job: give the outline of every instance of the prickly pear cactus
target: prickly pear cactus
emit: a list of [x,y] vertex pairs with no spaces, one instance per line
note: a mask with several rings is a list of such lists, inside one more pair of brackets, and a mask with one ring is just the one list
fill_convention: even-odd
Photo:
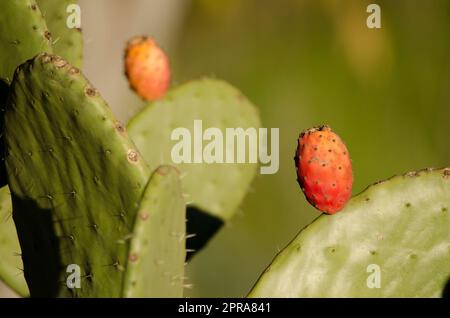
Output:
[[181,186],[177,170],[169,166],[162,166],[156,169],[145,190],[139,206],[131,240],[123,294],[124,297],[182,297],[184,285],[185,239],[186,235],[185,228],[185,205],[181,190]]
[[[151,103],[133,118],[129,121],[128,128],[131,137],[136,144],[151,167],[155,167],[162,163],[173,164],[171,157],[172,147],[178,142],[171,139],[172,130],[178,127],[184,127],[189,129],[193,141],[194,131],[194,120],[202,120],[203,131],[212,126],[220,129],[225,136],[225,128],[241,127],[245,129],[251,127],[260,128],[260,121],[256,108],[236,89],[225,82],[211,79],[203,79],[190,82],[172,90],[161,100]],[[203,164],[182,163],[177,165],[181,172],[183,188],[188,196],[187,200],[200,209],[208,212],[221,219],[226,220],[230,219],[245,195],[252,180],[256,173],[257,164],[221,164],[217,163]]]
[[254,297],[440,297],[450,274],[450,168],[439,170],[425,170],[396,177],[372,186],[352,199],[342,211],[334,216],[322,215],[300,233],[274,260],[256,284],[249,296]]
[[41,52],[52,52],[51,41],[51,35],[47,28],[45,21],[40,11],[38,6],[34,0],[15,0],[13,1],[0,1],[0,78],[4,78],[8,84],[11,80],[14,71],[17,66]]
[[9,287],[22,296],[27,296],[29,292],[23,273],[23,266],[21,256],[21,251],[18,240],[17,235],[12,216],[11,198],[8,187],[4,187],[0,189],[0,280],[6,283]]
[[[124,243],[132,232],[136,208],[149,176],[149,171],[121,124],[115,120],[110,110],[97,91],[77,70],[60,57],[44,53],[18,67],[13,81],[5,113],[5,140],[7,173],[13,201],[13,215],[21,245],[25,276],[32,296],[120,297],[122,291],[123,277],[128,255],[128,244]],[[78,264],[81,270],[83,289],[69,289],[66,285],[66,267],[70,264]]]
[[53,52],[58,55],[64,58],[75,67],[82,68],[83,43],[81,29],[67,24],[68,19],[71,23],[77,12],[74,9],[76,10],[77,1],[73,0],[36,0],[41,12],[52,35],[53,43]]
[[[195,137],[194,120],[202,120],[203,131],[212,126],[219,129],[225,137],[226,128],[234,128],[241,127],[245,129],[251,127],[260,128],[260,121],[256,108],[236,89],[225,82],[211,79],[203,79],[189,82],[168,92],[164,98],[149,104],[129,122],[128,127],[130,135],[152,168],[162,164],[174,164],[171,157],[172,147],[178,142],[171,140],[171,133],[175,128],[184,127],[189,130],[191,137],[191,145],[195,145],[193,139],[203,138],[200,134]],[[192,239],[188,241],[189,256],[198,249],[202,248],[219,227],[233,216],[244,197],[257,170],[257,164],[232,164],[212,163],[208,164],[182,163],[176,165],[181,172],[182,184],[185,195],[190,207],[188,211],[188,233],[197,235]]]

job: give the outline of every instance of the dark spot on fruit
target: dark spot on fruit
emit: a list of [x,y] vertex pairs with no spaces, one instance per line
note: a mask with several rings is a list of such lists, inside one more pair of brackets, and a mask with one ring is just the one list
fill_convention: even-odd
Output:
[[370,198],[366,198],[365,201],[368,202],[370,201]]
[[445,207],[444,207],[440,210],[443,212],[447,212],[449,210]]
[[32,4],[31,7],[32,10],[36,10],[37,8],[36,4]]
[[414,254],[410,254],[409,257],[412,259],[416,259],[417,257],[417,255],[413,253]]
[[375,255],[378,253],[374,250],[371,250],[370,253],[371,255]]
[[332,187],[336,187],[336,184],[334,183],[333,182]]
[[408,208],[411,206],[411,202],[410,204],[409,202],[405,204],[405,207]]
[[327,165],[324,163],[323,162],[322,167],[325,167]]
[[316,147],[314,147],[314,151],[317,151],[319,149]]
[[340,170],[342,170],[342,167],[340,166],[337,168]]
[[334,139],[332,139],[332,142],[336,142],[336,140]]
[[333,151],[331,149],[327,149],[329,150],[327,151],[331,153]]

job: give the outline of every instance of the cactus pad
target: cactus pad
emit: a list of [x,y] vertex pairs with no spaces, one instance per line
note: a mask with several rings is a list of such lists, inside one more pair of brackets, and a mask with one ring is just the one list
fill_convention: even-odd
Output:
[[10,83],[14,71],[17,66],[41,52],[52,52],[51,43],[51,35],[47,28],[45,21],[35,1],[33,0],[17,0],[11,1],[0,1],[0,61],[0,77]]
[[0,279],[4,282],[17,293],[22,296],[28,296],[28,288],[24,277],[22,260],[20,255],[21,251],[15,227],[12,216],[11,198],[8,187],[4,187],[0,189]]
[[124,297],[181,297],[183,292],[184,278],[185,246],[185,206],[178,173],[172,166],[160,166],[153,174],[145,190],[138,210],[133,232],[126,271],[124,291]]
[[[306,228],[277,256],[250,293],[250,297],[440,297],[450,276],[450,168],[438,170],[429,169],[398,176],[372,186],[349,201],[343,211],[335,215],[322,215]],[[374,285],[372,279],[379,273],[379,285]]]
[[[128,250],[126,240],[132,231],[137,206],[150,173],[122,126],[113,116],[110,110],[95,88],[83,76],[79,70],[60,57],[44,53],[19,66],[14,76],[5,113],[5,138],[6,166],[13,202],[13,215],[21,245],[25,276],[32,296],[89,297],[117,297],[121,295]],[[67,269],[69,264],[76,264],[80,266],[82,280],[80,289],[66,287]]]
[[52,35],[53,43],[53,52],[58,55],[64,58],[74,66],[81,68],[83,51],[83,40],[81,30],[80,28],[69,28],[67,24],[67,19],[70,18],[71,12],[67,12],[68,6],[78,3],[74,0],[37,0],[37,2],[48,27]]
[[4,116],[4,110],[6,103],[9,91],[9,85],[4,80],[0,79],[0,187],[2,187],[7,184],[6,175],[6,171],[4,159],[4,141],[3,137],[4,121],[3,114]]
[[[173,164],[171,157],[172,147],[178,142],[171,139],[172,130],[178,127],[184,127],[190,130],[192,140],[194,135],[193,126],[195,120],[202,120],[203,131],[210,127],[219,128],[225,137],[225,128],[232,128],[241,127],[245,129],[250,127],[259,128],[261,123],[256,109],[237,89],[222,81],[207,79],[190,82],[172,90],[163,99],[151,103],[133,118],[128,125],[130,135],[147,161],[153,168],[161,164]],[[257,164],[228,164],[214,163],[208,164],[183,163],[175,165],[181,170],[183,190],[187,195],[186,200],[199,209],[207,212],[225,221],[232,217],[245,195],[253,178],[256,174]]]

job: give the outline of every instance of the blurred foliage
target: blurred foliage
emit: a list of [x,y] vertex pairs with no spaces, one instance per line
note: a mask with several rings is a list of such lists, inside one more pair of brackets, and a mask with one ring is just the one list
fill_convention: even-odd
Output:
[[366,8],[372,1],[335,1],[203,0],[195,0],[192,4],[179,37],[179,42],[172,55],[175,79],[178,83],[204,75],[211,75],[227,80],[239,88],[260,108],[264,127],[280,127],[280,171],[275,175],[260,175],[242,207],[242,214],[233,220],[231,225],[220,232],[207,248],[196,256],[189,265],[189,279],[193,286],[188,296],[244,296],[277,252],[303,227],[320,214],[308,206],[297,184],[293,159],[298,134],[303,129],[322,123],[328,123],[346,142],[353,161],[355,178],[354,195],[371,183],[407,171],[430,166],[436,167],[449,165],[450,148],[448,144],[448,132],[450,125],[450,2],[445,0],[421,1],[376,1],[381,7],[382,29],[368,29]]

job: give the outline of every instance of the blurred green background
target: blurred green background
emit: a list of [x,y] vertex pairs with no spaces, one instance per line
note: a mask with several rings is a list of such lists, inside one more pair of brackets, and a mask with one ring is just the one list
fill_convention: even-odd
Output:
[[[306,203],[297,183],[293,159],[298,135],[305,128],[324,123],[328,124],[345,140],[353,161],[355,181],[354,195],[375,181],[415,169],[450,165],[450,146],[448,140],[450,125],[450,0],[392,0],[388,1],[338,0],[108,0],[80,0],[85,48],[84,72],[107,100],[116,114],[125,121],[144,104],[129,89],[123,73],[123,49],[127,40],[137,34],[152,35],[165,48],[171,60],[174,86],[205,75],[224,79],[236,86],[260,109],[264,127],[280,128],[280,169],[277,174],[257,176],[238,214],[188,265],[187,297],[236,297],[245,296],[272,258],[305,226],[320,214]],[[374,2],[381,6],[381,29],[367,29],[367,5]]]
[[277,252],[291,240],[298,231],[320,214],[307,204],[296,182],[293,157],[299,132],[308,127],[327,122],[345,140],[353,161],[355,181],[354,195],[375,181],[415,169],[449,165],[450,150],[448,138],[450,126],[450,2],[445,0],[435,1],[375,1],[381,8],[382,29],[368,29],[366,6],[374,1],[302,1],[236,0],[216,1],[193,1],[180,30],[179,41],[170,52],[176,81],[181,82],[204,75],[210,75],[227,80],[244,92],[260,108],[264,127],[280,127],[280,169],[278,174],[258,176],[242,207],[242,213],[226,228],[220,232],[206,249],[197,255],[189,266],[188,276],[193,285],[188,296],[244,296]]

